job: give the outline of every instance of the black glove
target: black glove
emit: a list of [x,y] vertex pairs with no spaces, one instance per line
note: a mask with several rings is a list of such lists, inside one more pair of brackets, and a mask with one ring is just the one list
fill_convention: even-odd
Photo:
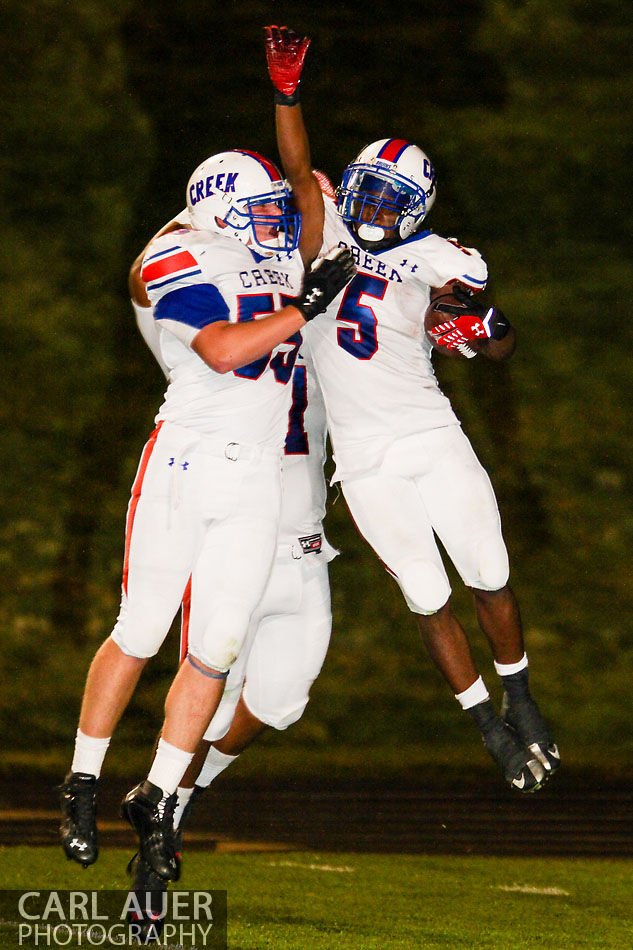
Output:
[[351,251],[346,248],[338,252],[333,259],[324,258],[320,264],[305,275],[301,293],[292,303],[298,308],[307,322],[325,311],[328,305],[356,274],[356,268]]
[[[441,302],[443,298],[439,297],[433,307],[435,311],[450,314],[454,319],[459,317],[474,318],[480,321],[485,330],[485,335],[494,340],[502,340],[509,331],[511,324],[500,309],[496,307],[490,307],[477,303],[471,294],[463,288],[456,285],[452,290],[452,295],[460,302],[460,306]],[[478,332],[475,336],[482,336]]]

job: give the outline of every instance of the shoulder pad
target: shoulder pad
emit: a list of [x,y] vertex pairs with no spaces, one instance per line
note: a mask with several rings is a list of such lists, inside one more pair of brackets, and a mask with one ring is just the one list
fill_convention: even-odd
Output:
[[148,293],[165,285],[196,274],[201,274],[201,268],[188,239],[190,232],[170,232],[153,242],[148,249],[142,264],[141,276],[147,287]]
[[436,282],[431,286],[440,286],[457,281],[475,290],[481,290],[486,286],[488,273],[487,266],[478,250],[462,246],[455,238],[447,239],[431,233],[425,241],[421,242],[420,249],[424,255],[426,260],[436,273]]

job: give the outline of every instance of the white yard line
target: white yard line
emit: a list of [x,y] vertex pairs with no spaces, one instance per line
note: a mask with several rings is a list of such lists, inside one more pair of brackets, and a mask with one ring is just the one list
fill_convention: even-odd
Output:
[[346,866],[336,866],[312,864],[306,864],[290,861],[274,861],[268,862],[268,866],[273,867],[293,867],[314,870],[342,873],[347,873],[354,872],[354,868]]
[[531,894],[535,894],[549,896],[571,896],[569,892],[557,887],[538,887],[526,885],[513,884],[515,885],[499,885],[494,888],[500,890],[507,892],[515,892]]

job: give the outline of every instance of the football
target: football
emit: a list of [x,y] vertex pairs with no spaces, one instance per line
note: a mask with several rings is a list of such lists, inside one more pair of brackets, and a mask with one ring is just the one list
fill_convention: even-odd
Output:
[[[427,338],[431,343],[434,351],[438,352],[447,357],[461,359],[469,358],[466,353],[462,352],[457,348],[449,349],[445,346],[439,346],[430,335],[430,332],[434,327],[447,322],[452,319],[450,314],[438,312],[434,308],[432,300],[425,314],[424,327]],[[445,292],[440,295],[442,298],[442,303],[463,307],[463,304],[454,296]],[[469,341],[468,346],[472,353],[472,355],[476,355],[479,345],[478,341]]]

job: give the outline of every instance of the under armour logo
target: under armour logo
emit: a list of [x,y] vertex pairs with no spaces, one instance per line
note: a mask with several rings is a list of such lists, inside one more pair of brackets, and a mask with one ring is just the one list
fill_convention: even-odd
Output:
[[[189,461],[185,461],[181,463],[179,463],[184,471],[188,470],[189,465]],[[168,467],[173,467],[175,463],[175,459],[174,457],[170,457],[168,465],[170,466]]]
[[478,323],[471,326],[471,331],[474,332],[477,337],[486,335],[485,330],[481,324]]
[[78,851],[85,851],[88,846],[86,842],[81,840],[77,838],[73,838],[70,843],[70,847],[75,849]]
[[307,304],[313,304],[323,295],[323,291],[318,287],[313,287],[306,296],[305,300]]

